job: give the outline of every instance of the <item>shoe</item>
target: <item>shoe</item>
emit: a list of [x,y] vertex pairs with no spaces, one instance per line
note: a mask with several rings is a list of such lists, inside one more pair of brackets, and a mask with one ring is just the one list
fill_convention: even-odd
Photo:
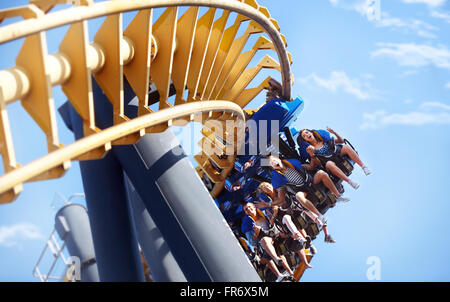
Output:
[[350,198],[342,197],[338,197],[340,198],[336,198],[336,203],[341,202],[341,203],[345,203],[350,201]]
[[301,237],[300,234],[298,234],[294,236],[294,239],[300,242],[300,243],[303,247],[306,243],[307,242],[305,238]]
[[330,236],[332,235],[326,235],[324,241],[327,243],[336,243],[336,241]]
[[327,218],[324,216],[322,215],[318,217],[319,221],[323,224],[322,225],[326,226],[327,224]]
[[311,244],[309,248],[311,255],[313,255],[317,254],[317,250],[315,246]]
[[287,275],[280,274],[277,278],[275,282],[280,282],[287,277],[285,276]]
[[370,175],[371,173],[371,172],[368,167],[364,165],[363,167],[362,165],[362,169],[366,176]]
[[289,275],[290,276],[287,276],[281,281],[286,282],[296,282],[295,278],[294,277]]
[[351,180],[349,180],[348,184],[353,188],[356,190],[359,188],[359,184]]

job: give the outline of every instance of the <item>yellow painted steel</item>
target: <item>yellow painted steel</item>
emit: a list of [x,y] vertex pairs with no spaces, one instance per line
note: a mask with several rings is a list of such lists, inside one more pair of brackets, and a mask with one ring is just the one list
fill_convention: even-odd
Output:
[[191,60],[189,68],[189,76],[187,82],[187,87],[189,91],[188,97],[188,101],[200,100],[199,99],[198,87],[203,66],[207,52],[208,44],[210,39],[213,23],[214,18],[216,10],[215,8],[211,8],[198,20],[194,40],[194,47],[193,45]]
[[273,44],[268,39],[263,36],[261,36],[255,43],[251,50],[240,54],[236,62],[232,68],[220,92],[219,91],[219,96],[223,95],[233,87],[237,80],[244,70],[248,65],[257,52],[258,50],[267,49],[274,49]]
[[[131,0],[118,0],[96,3],[92,0],[29,0],[31,5],[0,11],[0,23],[5,18],[22,17],[26,20],[0,27],[0,43],[25,38],[14,68],[0,71],[0,149],[5,173],[0,178],[0,203],[12,202],[18,195],[24,182],[60,177],[70,166],[72,160],[87,160],[101,158],[110,150],[112,144],[133,144],[146,132],[161,132],[177,121],[191,122],[198,118],[204,125],[200,142],[203,151],[193,157],[199,165],[196,169],[200,176],[213,182],[210,194],[215,197],[222,191],[226,178],[234,166],[236,152],[243,140],[244,116],[242,109],[268,85],[268,78],[254,88],[247,88],[257,74],[266,67],[280,70],[283,97],[290,101],[293,76],[290,72],[293,57],[286,50],[286,38],[281,34],[278,22],[271,17],[267,8],[259,6],[255,0]],[[16,100],[21,100],[21,104],[44,132],[47,138],[48,154],[30,163],[21,166],[16,163],[7,109],[7,105]],[[85,137],[67,146],[59,145],[55,109],[52,96],[52,86],[59,85],[83,120]],[[113,106],[113,126],[103,130],[96,128],[91,79],[92,74]],[[44,31],[64,25],[70,25],[57,53],[48,55]],[[123,79],[124,75],[138,98],[138,117],[130,120],[124,113]],[[259,49],[273,49],[278,55],[279,63],[266,55],[254,68],[248,65]],[[88,20],[103,16],[107,17],[91,43],[88,38]],[[160,96],[158,110],[154,112],[149,108],[149,85],[155,86]],[[139,11],[124,32],[122,26],[122,12]],[[250,51],[242,52],[250,36],[266,32],[268,38],[260,36]],[[167,8],[153,25],[153,8]],[[74,3],[71,8],[50,12],[55,5]],[[176,95],[172,106],[169,100],[171,81],[175,87]],[[242,22],[250,21],[241,37],[236,38]],[[238,121],[242,127],[227,129],[228,121]],[[178,6],[191,6],[179,19]],[[297,281],[305,269],[300,265],[295,272]],[[208,11],[199,18],[199,7],[209,7]],[[226,29],[227,21],[236,14],[234,23]],[[214,21],[217,9],[223,9],[221,17]],[[187,100],[183,99],[187,88],[189,93]],[[210,101],[222,98],[226,101]]]
[[52,91],[50,78],[47,61],[48,54],[45,33],[41,32],[30,36],[26,38],[18,55],[16,61],[17,66],[24,70],[33,86],[29,93],[21,99],[21,105],[29,114],[44,132],[47,137],[47,147],[50,152],[60,147],[59,145],[56,122],[56,116],[54,103],[52,95]]
[[128,37],[134,44],[135,51],[134,58],[131,62],[123,67],[123,71],[129,83],[138,99],[138,116],[152,112],[148,107],[149,80],[150,74],[151,54],[152,32],[152,19],[153,9],[140,10],[128,26],[124,32],[124,37]]
[[34,18],[38,18],[38,17],[43,15],[45,13],[36,6],[32,4],[24,6],[1,10],[0,13],[0,24],[4,19],[16,17],[21,17],[25,19]]
[[233,101],[237,104],[242,108],[243,108],[258,95],[261,91],[269,86],[268,82],[271,77],[267,77],[263,82],[256,87],[243,90]]
[[198,90],[199,90],[201,94],[200,99],[204,100],[206,82],[207,84],[212,69],[212,67],[217,55],[219,45],[222,39],[224,30],[227,22],[230,15],[230,11],[224,11],[222,15],[218,20],[214,22],[209,43],[207,49],[204,62],[202,69]]
[[224,94],[224,99],[229,100],[234,100],[248,85],[261,70],[263,68],[268,68],[273,69],[280,70],[279,64],[272,58],[268,54],[262,58],[262,59],[257,65],[256,67],[250,68],[244,71],[241,75],[237,80],[234,86],[228,91]]
[[262,33],[264,31],[255,21],[250,21],[250,22],[244,34],[240,37],[234,40],[228,53],[218,76],[213,87],[213,92],[210,96],[211,99],[213,99],[217,96],[224,84],[226,79],[228,76],[238,57],[245,45],[248,40],[252,34]]
[[49,11],[55,6],[59,4],[71,4],[89,6],[87,5],[91,5],[95,2],[92,0],[75,0],[77,1],[71,0],[29,0],[30,4],[33,4],[40,8],[43,11],[47,13]]
[[171,106],[168,101],[170,84],[173,59],[173,56],[175,49],[176,25],[178,10],[177,6],[166,9],[164,13],[160,16],[153,26],[153,34],[155,37],[159,50],[157,55],[152,63],[150,76],[152,81],[156,86],[160,95],[159,106],[160,110]]
[[[2,156],[3,166],[6,173],[18,167],[16,162],[12,138],[10,128],[8,114],[6,109],[6,105],[2,102],[0,102],[0,153]],[[2,97],[2,93],[0,93],[0,100]]]
[[71,73],[69,79],[62,84],[62,89],[78,113],[82,118],[85,124],[85,136],[96,132],[92,90],[91,75],[91,71],[88,67],[88,47],[89,43],[88,38],[88,34],[87,21],[81,21],[71,25],[66,34],[59,48],[60,52],[65,53],[71,64]]
[[213,89],[229,50],[242,22],[243,22],[249,19],[242,15],[237,15],[234,24],[225,30],[215,59],[210,72],[203,96],[203,98],[209,99],[211,95]]
[[242,122],[245,118],[241,108],[233,103],[225,101],[211,101],[209,102],[183,104],[138,117],[129,121],[115,125],[96,134],[85,137],[69,145],[65,146],[46,155],[39,159],[11,171],[7,174],[0,177],[0,203],[4,203],[11,202],[9,192],[13,189],[30,179],[38,176],[49,169],[62,165],[74,158],[83,154],[127,135],[138,132],[143,129],[185,116],[189,116],[195,121],[195,114],[202,114],[206,112],[219,111],[232,111]]
[[186,86],[191,55],[194,42],[194,36],[196,28],[199,8],[197,7],[190,7],[180,18],[177,23],[177,33],[176,38],[178,47],[177,48],[176,56],[174,58],[172,74],[172,81],[176,90],[176,94],[175,105],[181,104],[187,102],[183,98]]
[[[306,269],[304,262],[301,262],[298,266],[294,272],[294,277],[297,282],[300,280],[304,273]],[[309,252],[309,250],[305,250],[306,256],[309,263],[313,257]]]
[[[278,22],[271,18],[267,9],[259,6],[255,0],[232,1],[218,0],[139,0],[129,1],[119,0],[94,3],[90,0],[77,1],[76,7],[50,12],[55,5],[68,2],[61,0],[33,0],[31,5],[25,8],[0,12],[1,19],[13,16],[23,16],[26,20],[0,27],[0,43],[26,36],[26,41],[38,36],[45,38],[45,30],[68,24],[70,27],[59,48],[59,53],[48,55],[44,51],[35,64],[41,63],[41,67],[33,68],[33,72],[47,74],[38,79],[23,63],[7,70],[0,71],[0,138],[2,143],[0,147],[6,174],[0,179],[7,179],[23,168],[16,167],[6,105],[19,98],[29,108],[36,100],[28,101],[27,97],[38,91],[43,91],[38,98],[45,105],[34,105],[30,114],[38,120],[38,113],[54,114],[51,93],[51,86],[60,85],[83,120],[85,137],[99,137],[110,129],[100,130],[95,125],[91,78],[92,74],[113,105],[114,111],[114,127],[123,127],[132,122],[124,115],[123,92],[123,75],[125,75],[139,101],[139,118],[156,114],[172,106],[168,99],[171,79],[176,91],[175,108],[186,102],[183,98],[186,87],[190,92],[188,100],[212,100],[214,96],[226,91],[228,99],[243,107],[265,87],[266,81],[255,88],[245,89],[253,77],[264,67],[276,68],[277,63],[264,62],[253,68],[245,69],[257,50],[271,48],[275,49],[280,60],[284,93],[290,98],[290,77],[289,64],[292,60],[285,50],[285,39],[279,32]],[[243,138],[235,131],[212,126],[215,118],[222,127],[227,120],[240,120],[235,113],[219,111],[204,113],[203,108],[210,102],[202,103],[199,111],[205,125],[202,133],[205,137],[199,143],[205,146],[199,171],[214,178],[215,184],[211,192],[213,196],[219,194],[223,187],[225,179],[233,165],[233,156],[224,157],[225,151],[233,154]],[[19,182],[8,187],[3,193],[3,198],[14,198],[20,191],[23,182],[51,177],[63,172],[70,166],[70,160],[83,160],[101,158],[111,148],[111,144],[130,144],[139,139],[145,132],[160,132],[172,124],[172,119],[131,131],[117,133],[112,139],[90,146],[79,153],[74,153],[59,164],[37,171],[26,170],[28,174]],[[54,118],[49,117],[37,122],[49,138],[49,156],[54,155],[59,146]],[[88,39],[87,20],[103,16],[107,17],[90,45]],[[159,111],[153,112],[148,108],[149,83],[155,84],[160,96]],[[260,38],[250,52],[241,53],[250,35],[265,32],[271,40]],[[140,10],[122,34],[122,13],[134,10]],[[152,8],[166,7],[165,13],[152,25]],[[235,39],[242,22],[251,20],[243,36]],[[177,20],[179,5],[192,6]],[[199,6],[210,7],[206,14],[198,19]],[[231,13],[237,13],[234,24],[225,28]],[[223,9],[222,16],[214,22],[217,7]],[[191,115],[181,115],[173,119],[191,120]],[[45,39],[40,45],[45,47]]]
[[122,31],[122,14],[116,14],[107,17],[95,36],[94,41],[100,45],[107,59],[102,69],[98,72],[94,74],[95,79],[113,106],[114,124],[120,123],[125,120],[124,110],[123,87],[123,64],[121,51]]

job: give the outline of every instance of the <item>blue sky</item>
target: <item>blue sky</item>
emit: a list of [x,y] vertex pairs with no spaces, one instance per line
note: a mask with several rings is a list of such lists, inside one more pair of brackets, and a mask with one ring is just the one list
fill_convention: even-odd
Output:
[[[450,0],[381,0],[379,20],[367,18],[365,0],[276,1],[258,0],[259,4],[268,8],[273,18],[278,21],[294,60],[292,71],[295,77],[293,96],[301,96],[305,102],[305,108],[295,124],[297,128],[322,128],[329,126],[351,141],[373,173],[367,177],[357,168],[351,177],[362,185],[356,192],[346,185],[346,196],[352,199],[349,203],[337,206],[328,213],[329,230],[338,243],[333,245],[325,244],[321,235],[315,242],[319,252],[311,264],[315,267],[304,274],[303,281],[366,281],[367,259],[372,256],[379,257],[381,265],[381,281],[450,281],[449,263],[450,243],[448,215],[450,211],[450,198],[446,189],[450,182],[448,157],[450,121]],[[53,227],[54,210],[50,207],[56,191],[67,197],[83,190],[77,161],[73,162],[72,167],[62,179],[26,184],[23,192],[14,203],[0,206],[0,281],[34,281],[31,271]],[[31,122],[18,103],[8,106],[18,162],[25,163],[45,153],[43,134]],[[10,43],[1,46],[0,69],[11,67],[21,43]],[[67,27],[48,32],[49,52],[55,53]],[[58,119],[61,141],[66,144],[74,140]],[[58,86],[53,92],[56,105],[66,101]],[[1,1],[0,8],[24,4],[28,1]],[[251,64],[256,64],[265,53],[277,58],[273,51],[260,51]],[[276,71],[268,71],[254,80],[255,87],[268,73],[279,79]],[[89,24],[91,37],[101,23],[100,19]],[[248,106],[256,107],[265,99],[262,95]],[[250,49],[256,39],[251,38],[245,47]],[[124,24],[131,18],[124,17]]]

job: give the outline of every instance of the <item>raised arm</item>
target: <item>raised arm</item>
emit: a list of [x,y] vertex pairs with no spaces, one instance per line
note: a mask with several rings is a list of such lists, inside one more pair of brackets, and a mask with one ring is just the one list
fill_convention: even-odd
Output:
[[338,143],[344,143],[344,139],[336,132],[332,129],[328,127],[326,128],[332,135],[333,133],[336,137],[336,138],[335,142]]

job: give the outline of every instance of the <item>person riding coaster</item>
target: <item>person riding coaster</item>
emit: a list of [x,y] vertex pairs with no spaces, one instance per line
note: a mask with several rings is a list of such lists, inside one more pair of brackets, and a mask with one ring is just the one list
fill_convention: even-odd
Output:
[[[273,170],[272,173],[272,183],[275,188],[286,186],[286,189],[292,193],[303,192],[306,194],[308,193],[309,200],[316,201],[315,204],[323,202],[326,199],[328,194],[324,192],[320,192],[320,185],[331,191],[335,198],[335,202],[348,202],[350,199],[341,196],[341,194],[334,183],[325,171],[316,168],[311,164],[302,164],[299,160],[294,158],[281,160],[279,157],[272,155],[269,158],[269,163]],[[299,201],[304,205],[303,198],[299,198]],[[318,215],[314,210],[311,210],[306,204],[306,207]]]
[[[241,227],[241,231],[246,237],[248,242],[258,250],[260,251],[260,257],[278,277],[277,278],[277,282],[288,277],[293,277],[294,274],[289,265],[286,259],[283,255],[279,256],[276,251],[275,244],[276,246],[280,239],[279,233],[263,212],[256,208],[256,207],[251,201],[244,204],[243,209],[246,215],[242,220]],[[278,269],[277,266],[285,269],[288,274],[288,276],[281,274]],[[276,263],[275,268],[270,262]]]
[[[292,208],[290,203],[285,202],[284,207],[280,206],[271,206],[273,197],[275,196],[273,189],[269,183],[263,183],[257,190],[263,192],[259,195],[260,201],[256,206],[262,208],[272,223],[278,230],[282,238],[292,238],[295,242],[291,240],[284,240],[284,243],[291,247],[290,252],[292,250],[298,254],[300,258],[305,264],[307,268],[311,268],[306,258],[304,248],[312,250],[311,251],[313,255],[317,252],[316,248],[311,243],[311,238],[298,224],[293,222],[293,218],[296,219],[301,213],[297,208]],[[262,188],[267,188],[270,190],[264,189]]]
[[[343,158],[347,157],[360,166],[365,174],[366,175],[372,174],[367,166],[363,163],[357,153],[350,144],[331,128],[327,127],[327,130],[311,130],[305,129],[301,130],[297,138],[297,143],[299,147],[302,160],[309,160],[310,169],[316,166],[322,166],[333,175],[346,182],[356,190],[359,188],[359,184],[355,182],[348,177],[351,173],[351,169],[344,167],[344,162]],[[336,135],[336,140],[331,135],[331,134]],[[344,169],[347,173],[343,172]]]
[[[271,183],[263,182],[259,185],[258,190],[264,193],[267,198],[265,201],[261,199],[258,205],[259,208],[278,207],[278,210],[282,212],[290,215],[289,220],[294,223],[297,230],[301,230],[314,239],[321,230],[323,230],[325,237],[325,242],[330,243],[336,243],[329,233],[326,219],[305,196],[303,192],[295,192],[295,199],[302,205],[300,207],[291,201],[286,191],[286,185],[275,189]],[[309,228],[310,224],[314,224],[315,228]],[[296,197],[301,194],[301,199]],[[296,235],[295,230],[291,234]],[[315,249],[314,246],[312,252],[315,253]],[[310,232],[306,232],[307,228]],[[306,235],[302,236],[306,238]]]

